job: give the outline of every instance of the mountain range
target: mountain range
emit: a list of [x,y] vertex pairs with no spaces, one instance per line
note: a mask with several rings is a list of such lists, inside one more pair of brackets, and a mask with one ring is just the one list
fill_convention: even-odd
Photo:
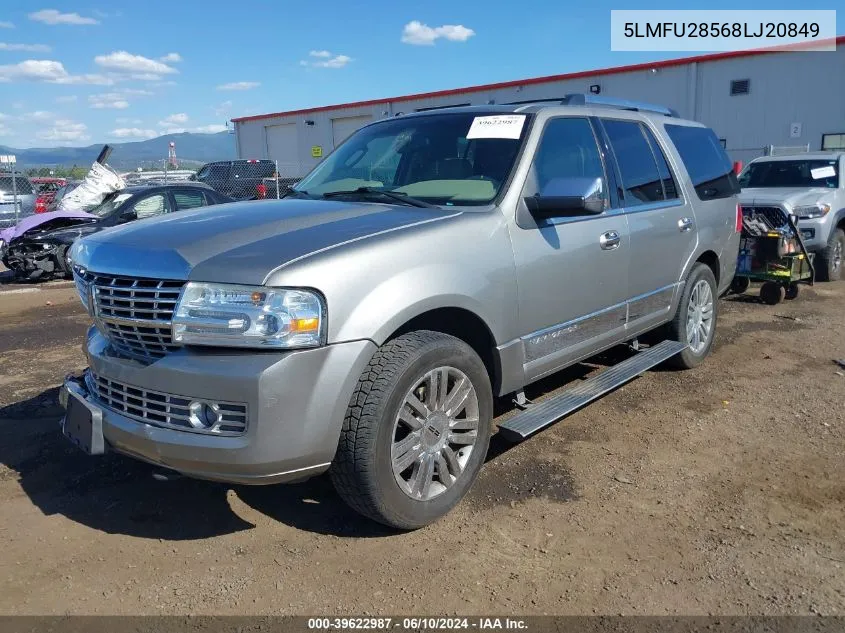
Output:
[[[119,143],[108,143],[114,149],[108,161],[113,168],[121,170],[130,170],[140,166],[149,167],[157,165],[161,166],[163,160],[167,158],[169,145],[172,140],[176,146],[177,160],[181,163],[204,163],[217,160],[227,160],[236,158],[234,135],[226,132],[212,134],[190,133],[170,134],[143,141]],[[18,168],[22,170],[33,167],[88,166],[96,159],[104,144],[96,144],[85,147],[63,147],[18,149],[0,145],[0,154],[12,154],[16,156]]]

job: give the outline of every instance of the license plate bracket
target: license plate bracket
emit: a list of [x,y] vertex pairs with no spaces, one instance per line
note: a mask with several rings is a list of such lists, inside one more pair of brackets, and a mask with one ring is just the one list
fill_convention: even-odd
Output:
[[105,453],[105,443],[102,428],[102,410],[88,402],[83,396],[72,389],[68,389],[67,407],[66,414],[62,422],[62,428],[64,436],[79,448],[89,455],[99,455]]

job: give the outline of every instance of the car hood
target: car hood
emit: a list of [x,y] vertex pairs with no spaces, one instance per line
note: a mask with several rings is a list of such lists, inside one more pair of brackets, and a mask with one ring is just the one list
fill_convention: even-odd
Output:
[[261,285],[273,270],[308,256],[389,231],[404,229],[423,223],[442,221],[460,214],[455,210],[334,201],[289,199],[230,203],[132,223],[97,233],[76,242],[71,254],[74,262],[90,270],[128,276]]
[[793,207],[805,205],[812,205],[825,196],[833,193],[837,190],[820,187],[814,188],[747,188],[742,190],[739,196],[740,204],[787,204]]
[[97,219],[97,216],[89,213],[78,211],[56,211],[29,216],[23,219],[16,225],[0,231],[0,239],[5,240],[8,244],[11,240],[21,236],[28,231],[37,228],[41,230],[48,230],[52,227],[69,226],[84,221],[88,221],[92,219]]

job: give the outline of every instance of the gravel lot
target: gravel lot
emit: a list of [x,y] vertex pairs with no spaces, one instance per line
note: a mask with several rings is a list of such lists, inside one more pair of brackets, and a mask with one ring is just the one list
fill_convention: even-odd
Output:
[[[0,613],[7,614],[374,614],[542,614],[843,614],[845,602],[845,374],[831,360],[845,357],[845,282],[806,288],[798,300],[769,308],[750,296],[723,300],[714,356],[691,372],[653,371],[516,448],[494,440],[486,467],[468,499],[440,523],[410,534],[396,534],[359,518],[341,503],[325,477],[289,487],[236,488],[184,479],[165,483],[152,480],[150,467],[115,456],[90,459],[62,440],[58,427],[57,387],[63,375],[85,365],[80,347],[88,320],[68,284],[48,284],[35,291],[13,292],[0,285]],[[585,374],[581,366],[534,387],[528,397],[540,397]],[[500,402],[501,416],[512,414],[509,404]]]

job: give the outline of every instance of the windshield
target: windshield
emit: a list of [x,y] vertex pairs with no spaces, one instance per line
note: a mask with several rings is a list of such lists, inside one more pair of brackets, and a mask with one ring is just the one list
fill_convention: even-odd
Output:
[[126,200],[130,198],[133,194],[122,192],[117,192],[109,195],[100,205],[90,209],[85,209],[89,212],[101,218],[108,216],[122,207]]
[[738,179],[742,188],[758,188],[791,187],[799,188],[814,187],[837,188],[839,184],[838,163],[837,159],[821,159],[813,160],[796,160],[762,161],[749,164]]
[[527,114],[489,115],[469,113],[443,114],[392,119],[366,127],[355,133],[296,186],[295,190],[319,197],[333,192],[352,191],[364,187],[395,192],[435,204],[458,205],[476,205],[489,203],[496,197],[510,173],[527,129]]

